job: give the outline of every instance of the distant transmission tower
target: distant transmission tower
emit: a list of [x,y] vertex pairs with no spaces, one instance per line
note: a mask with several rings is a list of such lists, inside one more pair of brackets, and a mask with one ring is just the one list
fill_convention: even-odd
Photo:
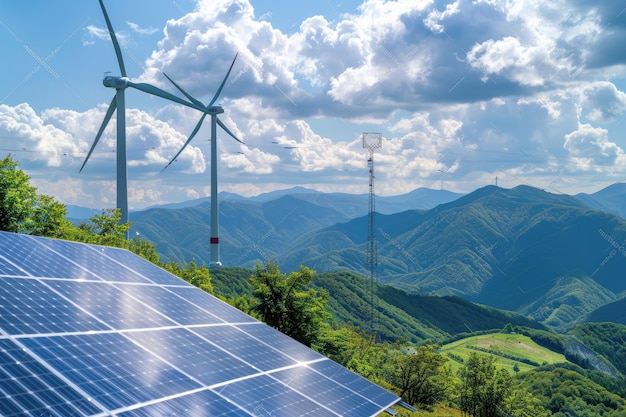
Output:
[[375,196],[374,181],[375,177],[374,172],[374,151],[382,146],[382,133],[363,133],[362,137],[363,147],[369,151],[368,165],[369,171],[369,201],[368,224],[367,255],[367,264],[370,275],[367,286],[370,309],[369,314],[370,330],[373,335],[377,332],[377,301],[375,287],[377,271],[377,242],[375,234]]

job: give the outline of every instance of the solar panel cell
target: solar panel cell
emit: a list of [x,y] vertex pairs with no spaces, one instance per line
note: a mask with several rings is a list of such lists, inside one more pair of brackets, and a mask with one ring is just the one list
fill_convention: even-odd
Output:
[[[211,326],[211,327],[194,328],[194,332],[206,339],[228,350],[228,352],[246,362],[253,364],[258,370],[265,371],[280,368],[287,366],[292,366],[298,363],[296,360],[245,333],[237,328],[230,326]],[[263,326],[259,322],[253,326]]]
[[254,416],[230,402],[226,401],[216,393],[207,389],[202,391],[189,394],[171,399],[155,404],[147,405],[139,409],[130,410],[116,414],[120,417],[151,417],[158,416],[187,417],[191,416],[196,417],[231,417]]
[[[26,272],[20,269],[16,266],[12,264],[9,260],[1,255],[0,251],[0,277],[5,276],[21,276],[26,275]],[[1,247],[0,250],[1,251]]]
[[[12,399],[6,396],[5,392],[4,395],[0,395],[0,415],[6,417],[23,416],[26,412],[18,406]],[[0,390],[0,394],[2,394],[2,390]]]
[[[144,285],[116,284],[115,286],[121,290],[126,294],[139,300],[144,304],[150,307],[166,316],[171,320],[173,324],[185,325],[223,323],[223,321],[209,311],[189,302],[189,301],[173,292],[171,287],[151,286]],[[191,286],[180,279],[179,286]]]
[[76,332],[107,329],[105,325],[82,310],[68,299],[62,297],[40,281],[34,279],[4,278],[0,280],[0,327],[6,334],[36,334],[43,333]]
[[19,263],[19,267],[29,275],[37,277],[65,278],[72,277],[76,279],[98,279],[95,275],[91,273],[86,269],[71,261],[67,258],[61,256],[43,243],[52,241],[25,235],[21,235],[7,236],[10,234],[4,233],[0,238],[0,252],[5,257],[15,263]]
[[[24,409],[32,412],[36,415],[35,411],[54,410],[59,416],[75,415],[80,412],[87,415],[100,411],[89,403],[74,390],[47,370],[22,348],[9,339],[0,339],[0,390],[5,391],[15,402],[8,401],[5,406],[10,408],[16,406],[15,403],[21,404]],[[47,381],[54,381],[51,386]],[[2,413],[3,416],[11,414]]]
[[[92,245],[85,245],[80,243],[61,240],[53,240],[37,237],[30,237],[57,254],[83,267],[90,275],[86,277],[82,277],[74,275],[68,276],[65,278],[89,279],[113,281],[126,282],[138,282],[149,283],[150,281],[146,278],[128,268],[122,263],[116,262],[113,258],[103,255],[107,247]],[[115,252],[109,251],[114,254]]]
[[233,382],[220,391],[220,394],[233,402],[242,406],[256,416],[288,417],[310,415],[320,417],[338,416],[320,404],[314,402],[280,382],[268,376],[261,376],[256,378]]
[[[201,387],[199,383],[195,382],[135,344],[120,334],[86,334],[78,336],[61,336],[42,338],[23,339],[23,343],[37,355],[47,356],[48,352],[54,352],[54,356],[47,361],[54,369],[63,374],[74,384],[109,409],[124,407],[139,402],[152,400],[184,391]],[[105,378],[97,371],[107,369],[115,375],[114,379]]]
[[388,408],[398,400],[395,395],[373,384],[366,379],[352,372],[332,361],[324,361],[311,364],[310,367],[323,375],[327,376],[345,387],[383,408],[384,409]]
[[134,332],[128,335],[133,340],[165,361],[186,374],[190,377],[206,386],[218,384],[223,382],[257,373],[256,369],[234,356],[227,350],[228,346],[221,348],[193,333],[198,329],[171,329],[145,332]]
[[[91,246],[97,252],[104,255],[109,259],[115,262],[115,264],[121,266],[134,278],[128,281],[136,282],[155,283],[162,285],[180,285],[181,280],[175,276],[138,256],[126,250],[116,248],[100,246]],[[107,278],[113,281],[112,277]]]
[[206,311],[224,323],[253,323],[258,322],[257,320],[203,291],[201,291],[194,287],[188,286],[186,287],[172,287],[168,288],[174,293],[182,298]]
[[355,417],[368,416],[376,414],[380,408],[377,404],[370,402],[368,398],[361,396],[359,392],[354,392],[333,381],[332,379],[315,371],[307,366],[305,366],[277,372],[273,376],[298,391],[306,394],[309,398],[326,406],[341,416],[348,417],[352,416]]
[[171,320],[153,308],[153,306],[140,300],[108,283],[100,282],[84,282],[55,280],[46,283],[64,296],[78,304],[93,317],[107,325],[109,329],[128,329],[161,327],[175,325],[175,322]]
[[266,344],[299,362],[304,362],[324,359],[324,356],[318,353],[271,327],[264,325],[237,325],[236,327],[247,334],[251,336],[258,341],[262,341]]

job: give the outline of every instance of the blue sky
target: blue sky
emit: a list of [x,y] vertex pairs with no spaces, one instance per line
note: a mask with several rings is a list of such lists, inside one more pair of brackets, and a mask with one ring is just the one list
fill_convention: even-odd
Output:
[[[367,156],[360,141],[362,132],[381,132],[384,146],[375,153],[377,194],[394,195],[425,187],[467,192],[497,181],[500,186],[531,185],[556,193],[592,192],[626,178],[625,127],[626,2],[512,0],[282,1],[211,0],[104,1],[120,41],[129,77],[177,93],[162,74],[166,73],[203,102],[210,100],[237,51],[239,56],[218,102],[226,110],[221,120],[245,142],[244,146],[218,133],[220,190],[250,195],[299,185],[329,192],[368,193]],[[11,153],[41,191],[65,203],[100,208],[115,206],[115,132],[113,120],[82,173],[78,172],[115,91],[101,85],[104,72],[120,73],[98,1],[54,1],[0,2],[0,46],[3,58],[0,89],[0,155]],[[197,112],[129,88],[126,95],[129,168],[129,204],[134,209],[209,195],[209,132],[208,123],[172,166],[159,173],[184,142],[201,115]]]

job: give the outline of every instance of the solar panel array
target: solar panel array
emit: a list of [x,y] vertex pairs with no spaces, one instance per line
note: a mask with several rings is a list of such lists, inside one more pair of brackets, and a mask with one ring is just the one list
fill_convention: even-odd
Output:
[[133,254],[120,249],[0,232],[0,416],[11,416],[183,416],[187,417],[206,416],[315,416],[374,416],[390,408],[399,398],[290,338]]

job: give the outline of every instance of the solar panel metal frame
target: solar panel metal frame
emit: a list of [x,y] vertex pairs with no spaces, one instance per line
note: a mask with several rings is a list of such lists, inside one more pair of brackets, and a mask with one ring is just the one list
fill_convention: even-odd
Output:
[[0,414],[6,417],[28,415],[64,417],[70,415],[141,417],[159,415],[230,417],[235,416],[374,416],[390,409],[400,398],[342,367],[329,359],[128,251],[115,248],[0,232]]

